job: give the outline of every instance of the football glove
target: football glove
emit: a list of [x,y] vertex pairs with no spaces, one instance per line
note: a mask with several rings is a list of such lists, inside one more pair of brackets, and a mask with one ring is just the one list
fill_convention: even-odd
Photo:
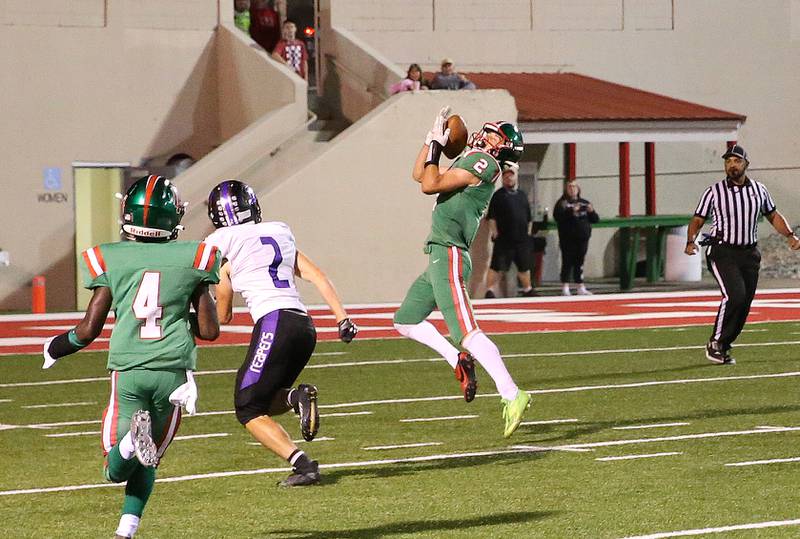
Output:
[[354,339],[358,332],[358,326],[349,318],[345,318],[338,322],[338,331],[339,337],[343,342],[348,343]]
[[430,146],[433,141],[438,142],[440,146],[444,147],[448,140],[450,130],[446,129],[447,121],[450,111],[450,107],[448,106],[442,108],[436,116],[432,127],[426,137],[425,144]]
[[198,397],[198,390],[193,377],[193,371],[187,370],[186,372],[187,382],[181,385],[172,392],[169,396],[169,402],[176,406],[183,406],[186,412],[191,416],[196,415],[196,405]]
[[57,336],[49,337],[44,343],[43,352],[44,361],[41,369],[48,369],[54,365],[58,359],[51,356],[49,349],[52,342]]

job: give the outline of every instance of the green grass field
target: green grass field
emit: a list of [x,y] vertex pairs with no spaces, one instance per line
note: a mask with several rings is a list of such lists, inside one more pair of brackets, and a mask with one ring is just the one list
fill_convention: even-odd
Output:
[[[533,405],[524,423],[512,438],[503,440],[499,398],[489,377],[479,369],[479,397],[470,405],[459,399],[458,385],[450,369],[429,350],[406,340],[357,341],[349,345],[323,342],[300,380],[319,386],[322,418],[317,441],[299,445],[323,465],[321,486],[285,490],[275,484],[289,473],[287,464],[254,444],[232,415],[233,374],[207,371],[237,369],[244,355],[243,347],[204,348],[200,353],[200,413],[222,412],[185,418],[178,436],[223,434],[217,437],[176,439],[159,468],[157,483],[136,538],[182,538],[567,537],[610,538],[798,519],[800,462],[729,466],[725,464],[800,457],[800,351],[800,323],[750,324],[737,342],[735,367],[710,365],[701,352],[709,327],[508,335],[494,337],[517,384],[533,393]],[[36,356],[0,357],[0,479],[0,536],[6,538],[114,537],[123,491],[119,486],[104,486],[99,433],[51,437],[55,434],[98,432],[100,415],[108,396],[104,353],[80,353],[43,372]],[[787,525],[722,533],[725,537],[799,537],[800,526]],[[98,484],[93,488],[30,493],[12,491]],[[296,417],[287,414],[280,419],[294,437],[300,439]],[[99,377],[103,380],[40,385],[18,385],[49,380],[72,381]],[[437,421],[400,422],[404,419],[469,416]],[[601,458],[659,455],[613,461]],[[406,444],[427,444],[410,447],[366,449]],[[31,406],[66,403],[75,405],[48,408]],[[44,423],[94,422],[42,427]]]

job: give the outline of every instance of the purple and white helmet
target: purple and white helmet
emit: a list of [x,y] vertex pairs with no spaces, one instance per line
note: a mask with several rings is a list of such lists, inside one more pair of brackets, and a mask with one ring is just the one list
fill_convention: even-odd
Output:
[[243,182],[233,179],[223,181],[213,188],[208,197],[208,216],[216,228],[236,225],[248,222],[260,223],[261,219],[261,211],[259,203],[252,188]]

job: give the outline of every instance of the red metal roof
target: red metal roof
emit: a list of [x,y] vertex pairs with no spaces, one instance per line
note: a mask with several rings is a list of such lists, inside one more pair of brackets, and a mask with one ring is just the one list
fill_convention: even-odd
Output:
[[506,89],[514,96],[519,113],[518,122],[558,121],[562,122],[577,121],[668,121],[737,120],[745,122],[746,116],[709,107],[574,73],[463,73],[481,89]]

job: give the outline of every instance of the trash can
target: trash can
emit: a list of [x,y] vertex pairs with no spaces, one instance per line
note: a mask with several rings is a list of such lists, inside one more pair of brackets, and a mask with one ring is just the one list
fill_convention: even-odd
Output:
[[665,256],[665,280],[670,281],[687,282],[700,281],[702,277],[702,266],[704,259],[703,249],[700,249],[694,256],[689,256],[685,254],[685,249],[687,238],[688,226],[672,227],[667,233],[666,237]]

